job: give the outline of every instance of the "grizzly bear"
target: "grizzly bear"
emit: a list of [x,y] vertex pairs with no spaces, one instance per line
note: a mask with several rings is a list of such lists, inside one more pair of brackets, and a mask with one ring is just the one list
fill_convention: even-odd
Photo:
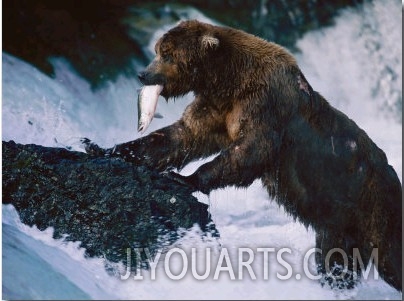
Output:
[[[236,29],[211,25],[192,20],[184,21],[164,34],[155,45],[156,57],[138,78],[145,85],[163,85],[161,95],[167,99],[177,97],[192,91],[196,97],[177,122],[133,141],[117,145],[109,149],[102,149],[87,139],[83,139],[87,152],[97,155],[115,156],[165,172],[175,180],[207,194],[212,190],[229,186],[246,187],[259,178],[272,197],[304,225],[312,227],[316,232],[316,257],[317,268],[324,282],[333,286],[350,288],[357,282],[361,273],[359,262],[365,268],[370,260],[378,267],[379,274],[389,284],[401,291],[402,287],[401,263],[402,259],[401,237],[402,187],[394,169],[389,165],[385,154],[355,122],[329,104],[318,92],[314,91],[299,68],[294,57],[281,46]],[[181,176],[169,170],[180,169],[189,162],[218,153],[214,160],[203,165],[190,176]],[[355,258],[355,249],[360,258]]]

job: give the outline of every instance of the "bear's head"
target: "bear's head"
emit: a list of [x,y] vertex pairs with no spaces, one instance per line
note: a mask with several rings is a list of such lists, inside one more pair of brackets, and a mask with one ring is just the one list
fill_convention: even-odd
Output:
[[157,42],[155,46],[156,57],[143,72],[139,73],[139,79],[145,85],[161,85],[164,87],[161,93],[166,99],[183,95],[191,91],[197,90],[201,80],[206,79],[206,74],[204,74],[204,68],[206,71],[206,64],[219,46],[219,40],[215,35],[215,27],[209,24],[199,22],[194,20],[184,21],[164,34]]

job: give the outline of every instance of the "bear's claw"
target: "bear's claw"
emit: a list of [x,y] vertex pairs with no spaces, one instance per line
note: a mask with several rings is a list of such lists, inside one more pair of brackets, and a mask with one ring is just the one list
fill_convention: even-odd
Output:
[[194,183],[193,182],[191,176],[184,176],[174,172],[170,171],[165,173],[164,172],[164,176],[169,179],[174,181],[182,185],[192,189],[192,191],[198,191],[198,189]]
[[93,143],[90,139],[86,138],[81,138],[80,141],[84,146],[86,153],[92,155],[92,156],[101,157],[106,155],[106,151],[98,146],[97,144]]

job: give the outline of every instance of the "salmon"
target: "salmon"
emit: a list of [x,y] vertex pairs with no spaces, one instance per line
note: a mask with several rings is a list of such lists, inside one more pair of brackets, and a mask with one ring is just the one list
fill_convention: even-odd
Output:
[[163,89],[163,85],[145,85],[140,91],[138,97],[138,131],[142,134],[144,133],[150,124],[154,116],[156,109],[158,98],[160,94]]

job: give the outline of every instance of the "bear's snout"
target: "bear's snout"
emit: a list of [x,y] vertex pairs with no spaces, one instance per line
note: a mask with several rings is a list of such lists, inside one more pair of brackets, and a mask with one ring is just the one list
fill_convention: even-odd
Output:
[[138,73],[138,77],[140,81],[140,82],[144,84],[144,82],[146,79],[146,73],[147,72],[143,71]]
[[150,72],[146,70],[138,73],[138,77],[140,81],[143,85],[164,85],[165,83],[165,77],[162,75],[163,74]]

